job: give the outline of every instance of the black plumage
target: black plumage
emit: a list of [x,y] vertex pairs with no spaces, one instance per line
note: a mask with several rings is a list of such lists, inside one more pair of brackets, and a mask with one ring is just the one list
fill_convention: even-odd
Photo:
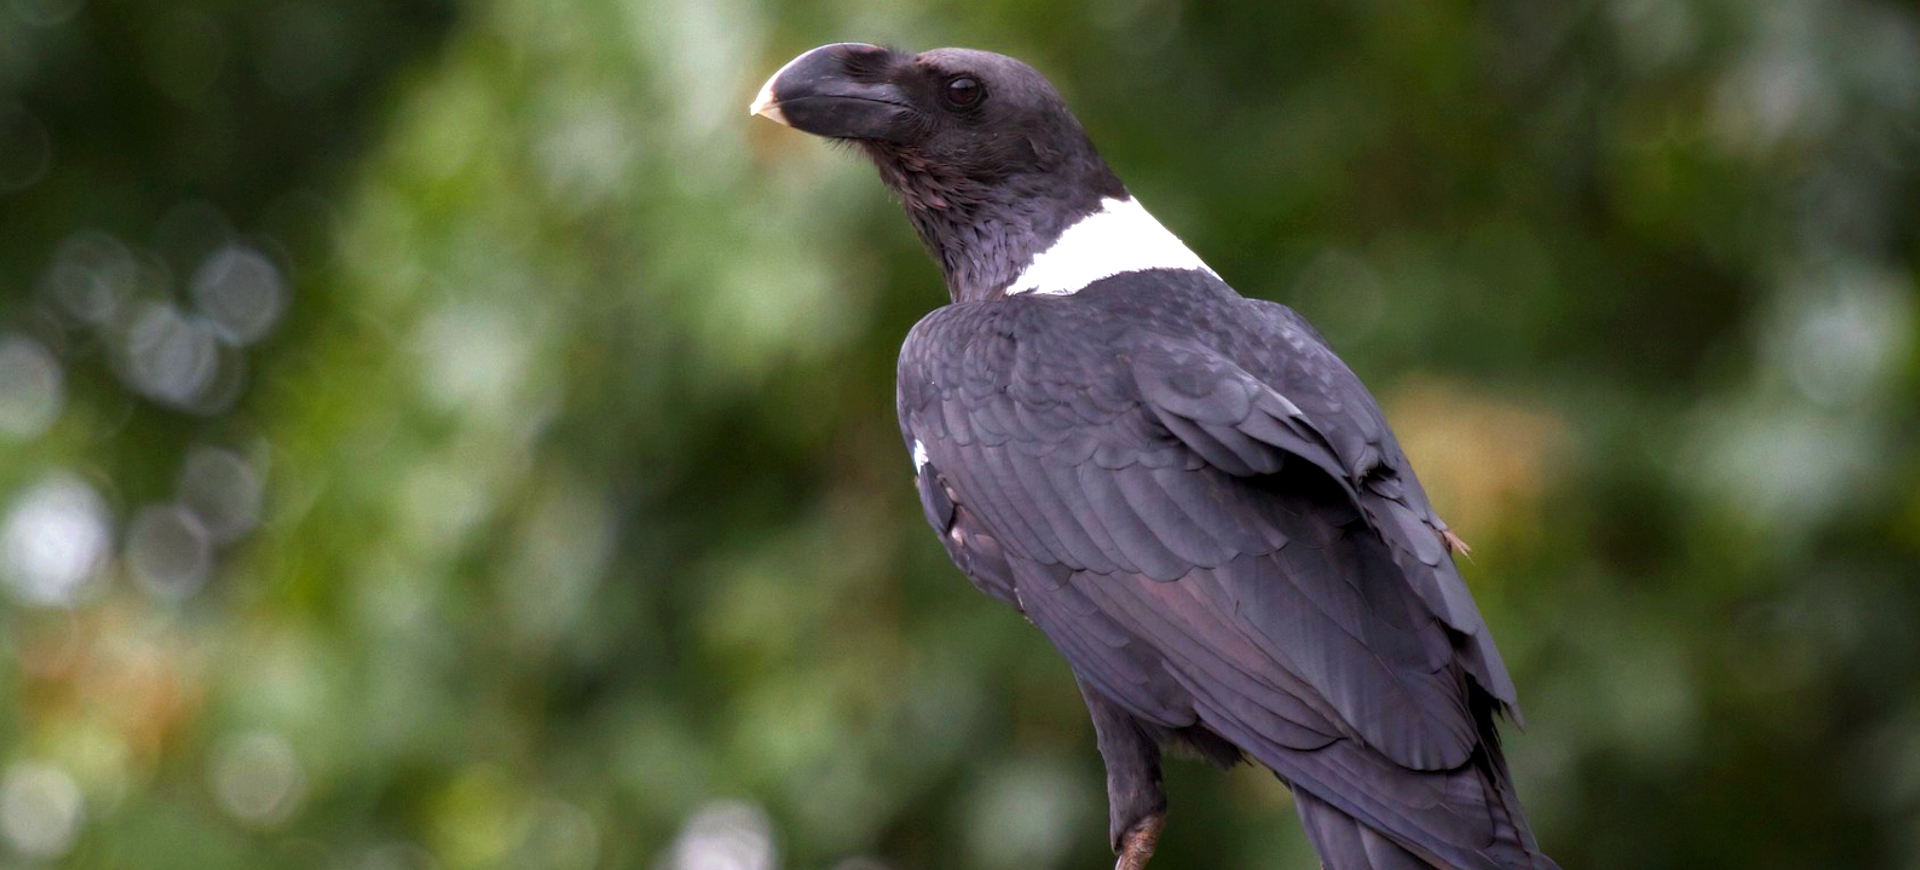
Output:
[[[1517,713],[1514,687],[1450,555],[1448,529],[1434,512],[1372,396],[1311,326],[1285,306],[1243,298],[1197,261],[1155,265],[1102,274],[1101,254],[1132,262],[1162,241],[1119,184],[1045,80],[1016,60],[950,48],[915,56],[851,43],[805,54],[772,79],[755,109],[807,131],[857,142],[874,160],[944,269],[955,303],[932,312],[909,333],[898,364],[898,413],[926,516],[956,564],[983,591],[1020,609],[1068,659],[1091,712],[1108,769],[1113,841],[1125,868],[1145,863],[1164,812],[1158,747],[1178,741],[1223,764],[1251,756],[1291,786],[1307,832],[1328,868],[1554,868],[1533,843],[1502,757],[1494,718]],[[1048,256],[1069,285],[1022,290]],[[1103,232],[1142,243],[1103,252]],[[942,92],[957,80],[979,100]]]

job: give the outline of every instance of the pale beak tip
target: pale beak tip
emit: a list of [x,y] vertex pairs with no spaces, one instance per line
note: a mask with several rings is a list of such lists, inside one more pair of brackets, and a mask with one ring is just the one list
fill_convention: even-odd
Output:
[[761,116],[783,125],[791,126],[788,122],[777,103],[766,103],[756,102],[749,107],[750,115]]
[[779,74],[775,73],[762,87],[749,107],[750,116],[756,115],[764,117],[781,124],[790,126],[783,114],[777,101],[773,95],[773,85]]

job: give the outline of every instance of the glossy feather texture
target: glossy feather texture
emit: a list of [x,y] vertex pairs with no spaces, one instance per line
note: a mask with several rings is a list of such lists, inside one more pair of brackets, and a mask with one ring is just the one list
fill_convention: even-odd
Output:
[[1210,272],[1154,269],[1117,275],[1069,296],[1012,296],[942,307],[915,327],[904,346],[898,374],[902,432],[926,457],[917,474],[924,507],[954,559],[982,590],[1019,607],[1065,654],[1091,700],[1122,710],[1145,733],[1235,747],[1273,770],[1300,793],[1300,814],[1329,868],[1550,868],[1526,829],[1500,755],[1493,718],[1514,706],[1513,685],[1448,554],[1437,518],[1370,395],[1311,328],[1285,307],[1242,299]]

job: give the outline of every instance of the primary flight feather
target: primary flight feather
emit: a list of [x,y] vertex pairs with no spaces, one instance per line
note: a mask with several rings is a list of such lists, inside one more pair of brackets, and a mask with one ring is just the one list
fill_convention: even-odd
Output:
[[1327,870],[1557,870],[1535,845],[1499,747],[1495,716],[1517,713],[1514,686],[1450,554],[1458,541],[1434,512],[1372,396],[1311,326],[1285,306],[1241,297],[1130,195],[1045,78],[1012,57],[956,48],[914,54],[847,42],[799,55],[767,81],[751,111],[809,133],[853,143],[873,162],[943,271],[953,302],[926,316],[908,335],[898,365],[898,415],[925,513],[955,563],[977,587],[1025,614],[1067,658],[1092,716],[1108,779],[1112,842],[1123,870],[1139,870],[1151,855],[1165,816],[1159,748],[1180,742],[1223,764],[1251,757],[1291,787],[1301,819]]

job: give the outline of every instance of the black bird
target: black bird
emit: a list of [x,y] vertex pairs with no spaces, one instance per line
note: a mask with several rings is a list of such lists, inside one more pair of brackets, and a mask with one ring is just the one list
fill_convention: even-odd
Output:
[[1518,715],[1514,686],[1450,554],[1463,546],[1435,513],[1372,396],[1314,328],[1286,306],[1241,297],[1133,199],[1048,82],[1025,63],[989,52],[946,48],[915,54],[848,42],[799,55],[768,80],[750,110],[806,132],[852,144],[875,164],[943,271],[952,300],[911,329],[898,362],[898,413],[925,513],[955,563],[979,589],[1019,610],[1067,657],[1090,712],[1108,773],[1111,837],[1120,870],[1140,870],[1152,852],[1165,816],[1159,749],[1182,745],[1225,765],[1251,756],[1291,786],[1305,830],[1328,870],[1558,868],[1536,848],[1501,751],[1495,718]]

